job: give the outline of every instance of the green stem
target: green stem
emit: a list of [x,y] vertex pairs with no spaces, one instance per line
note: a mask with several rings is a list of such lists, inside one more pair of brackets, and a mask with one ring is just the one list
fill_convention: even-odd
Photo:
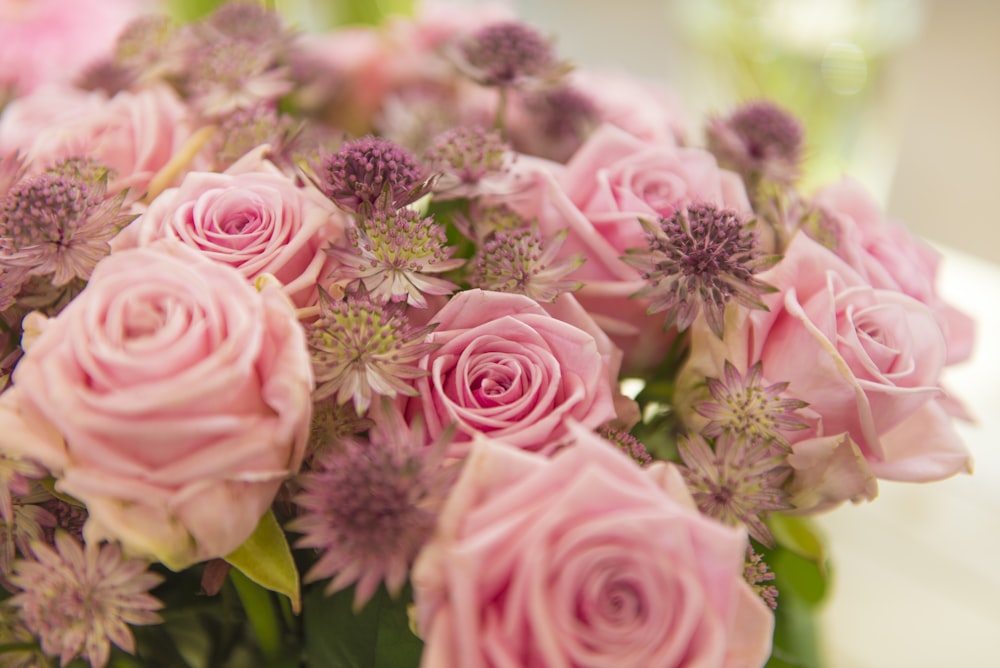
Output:
[[0,644],[0,655],[8,653],[11,653],[27,651],[40,651],[40,645],[36,642],[17,642],[11,643]]
[[500,131],[501,135],[501,139],[505,139],[505,120],[508,92],[507,86],[502,85],[497,89],[499,90],[498,103],[494,125],[496,129]]
[[270,592],[256,584],[234,568],[230,573],[230,577],[249,621],[252,627],[259,646],[266,657],[274,658],[279,655],[281,648],[281,633],[278,619]]

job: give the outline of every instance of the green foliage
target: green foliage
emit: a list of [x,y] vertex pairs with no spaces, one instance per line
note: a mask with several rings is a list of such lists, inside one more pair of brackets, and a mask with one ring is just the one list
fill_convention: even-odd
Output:
[[297,611],[301,606],[300,582],[299,574],[286,537],[273,512],[269,510],[260,520],[254,532],[236,551],[226,556],[225,560],[249,579],[267,589],[287,596],[291,602],[293,610]]
[[424,643],[411,632],[407,609],[412,599],[409,589],[405,589],[397,600],[392,600],[384,587],[380,587],[366,606],[356,613],[352,609],[354,591],[353,587],[328,596],[324,595],[322,583],[307,592],[304,605],[305,665],[309,668],[417,668]]
[[823,664],[819,649],[819,639],[815,616],[828,591],[830,573],[824,539],[809,520],[805,518],[774,514],[768,523],[778,545],[772,550],[761,550],[775,577],[774,583],[779,592],[773,655],[766,668],[821,668]]

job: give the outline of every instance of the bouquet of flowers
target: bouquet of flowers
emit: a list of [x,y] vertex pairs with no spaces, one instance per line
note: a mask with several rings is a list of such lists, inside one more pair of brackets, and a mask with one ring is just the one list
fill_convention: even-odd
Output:
[[861,186],[848,179],[805,195],[796,188],[807,140],[797,119],[773,103],[758,100],[711,118],[693,135],[671,93],[627,75],[573,69],[558,57],[552,41],[501,7],[422,7],[411,17],[317,34],[297,32],[259,3],[233,2],[192,23],[141,15],[68,84],[9,78],[0,123],[0,298],[4,371],[0,408],[0,665],[11,666],[284,667],[795,666],[816,661],[808,621],[826,586],[826,555],[808,516],[877,495],[877,480],[932,481],[970,469],[970,457],[951,424],[965,412],[940,384],[943,369],[969,356],[973,324],[935,293],[936,254],[881,212]]

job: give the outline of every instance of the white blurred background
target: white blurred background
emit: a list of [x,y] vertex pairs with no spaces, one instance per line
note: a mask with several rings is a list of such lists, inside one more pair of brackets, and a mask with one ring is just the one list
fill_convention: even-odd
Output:
[[[869,505],[841,508],[821,518],[831,543],[835,589],[822,617],[827,668],[942,667],[987,668],[1000,665],[1000,449],[1000,305],[1000,229],[1000,2],[993,0],[539,0],[521,0],[514,5],[527,21],[554,35],[561,54],[584,66],[614,66],[671,83],[694,118],[754,95],[754,85],[734,84],[734,72],[751,70],[759,79],[758,92],[775,91],[819,118],[828,135],[812,138],[813,168],[822,180],[848,173],[864,181],[891,214],[943,249],[942,292],[981,321],[980,335],[974,359],[949,375],[949,387],[967,402],[979,421],[961,428],[976,457],[976,474],[922,487],[882,483],[880,497]],[[724,54],[735,49],[747,58],[734,60]],[[776,69],[777,80],[766,79]]]

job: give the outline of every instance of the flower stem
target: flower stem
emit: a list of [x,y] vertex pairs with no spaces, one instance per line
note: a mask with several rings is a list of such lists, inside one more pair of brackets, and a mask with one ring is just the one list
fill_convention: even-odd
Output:
[[497,109],[494,123],[494,127],[499,131],[502,139],[506,139],[505,126],[505,120],[508,92],[507,86],[501,85],[498,89],[499,92]]
[[234,568],[230,573],[230,577],[252,627],[258,644],[265,656],[273,659],[279,655],[281,647],[280,630],[279,623],[270,593]]
[[10,653],[28,651],[40,651],[40,645],[36,642],[15,642],[11,643],[0,644],[0,655]]

